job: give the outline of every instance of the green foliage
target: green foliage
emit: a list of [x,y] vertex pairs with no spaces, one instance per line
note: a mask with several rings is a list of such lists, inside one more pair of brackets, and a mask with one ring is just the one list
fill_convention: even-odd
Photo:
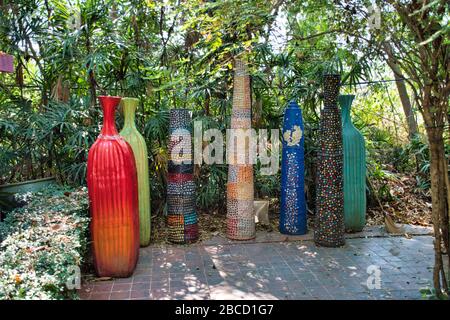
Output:
[[76,291],[67,289],[66,284],[74,274],[74,268],[79,268],[83,261],[88,245],[88,202],[85,188],[76,190],[64,189],[52,187],[45,191],[33,194],[24,194],[27,204],[24,206],[9,213],[4,221],[0,223],[0,262],[2,266],[0,273],[0,299],[4,300],[29,299],[56,299],[77,298]]
[[279,198],[280,192],[280,178],[281,180],[280,172],[275,175],[261,175],[259,170],[258,172],[257,170],[255,180],[255,187],[257,194],[258,199],[269,197],[267,198]]
[[[4,180],[13,181],[30,179],[53,175],[63,177],[75,183],[80,184],[84,182],[87,152],[98,134],[98,126],[91,125],[92,120],[86,121],[89,107],[81,100],[71,100],[68,104],[51,101],[48,106],[44,106],[39,109],[31,107],[31,102],[20,99],[16,101],[6,101],[0,111],[7,115],[8,126],[4,127],[5,142],[3,146],[4,150],[0,154],[4,161],[5,166],[0,177]],[[94,118],[99,119],[98,111]]]
[[[81,185],[85,183],[87,152],[98,134],[102,116],[95,97],[101,94],[127,95],[141,98],[136,119],[138,128],[144,135],[148,144],[153,213],[164,212],[167,164],[168,114],[170,108],[185,107],[193,111],[194,120],[201,120],[204,128],[216,128],[225,133],[229,120],[232,101],[232,79],[233,57],[248,59],[252,82],[254,128],[281,128],[284,108],[291,98],[297,100],[302,108],[305,126],[306,189],[309,207],[314,205],[317,133],[322,97],[322,74],[327,73],[342,73],[342,93],[357,93],[352,115],[355,124],[363,133],[366,139],[369,177],[382,180],[393,171],[408,172],[417,171],[418,187],[429,187],[428,173],[429,163],[427,151],[416,145],[403,148],[405,141],[404,118],[398,115],[400,103],[395,93],[395,86],[373,85],[366,87],[356,84],[370,79],[391,77],[379,57],[378,49],[372,45],[364,13],[371,1],[351,1],[346,5],[341,2],[317,1],[212,1],[192,0],[180,2],[176,0],[160,1],[127,0],[119,1],[18,0],[4,1],[0,16],[0,50],[13,54],[16,59],[16,76],[0,74],[0,184],[53,175],[68,184]],[[223,210],[226,180],[226,165],[202,166],[195,172],[198,191],[198,206],[202,209]],[[256,196],[278,197],[279,176],[262,176],[255,165]],[[397,18],[393,13],[385,13],[389,23]],[[388,190],[380,190],[380,195],[388,197]],[[123,120],[118,114],[117,122],[119,129]]]
[[213,165],[205,165],[201,167],[200,172],[196,180],[197,188],[197,198],[196,200],[198,208],[207,213],[211,213],[218,209],[222,211],[225,209],[226,197],[226,186],[228,169],[226,165],[221,165],[215,164]]
[[[421,288],[420,291],[422,299],[427,300],[449,300],[449,298],[448,294],[436,294],[436,292],[435,288]],[[449,284],[450,286],[450,281]]]
[[4,213],[13,209],[15,205],[14,201],[12,201],[11,196],[12,198],[12,194],[8,192],[0,191],[0,222],[1,220],[3,211]]

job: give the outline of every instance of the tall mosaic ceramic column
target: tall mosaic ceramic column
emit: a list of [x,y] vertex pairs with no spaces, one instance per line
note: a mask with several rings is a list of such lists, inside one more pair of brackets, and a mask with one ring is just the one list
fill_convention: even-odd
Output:
[[291,101],[285,111],[283,127],[281,179],[281,197],[280,220],[279,228],[281,233],[287,234],[298,235],[305,234],[307,230],[306,205],[304,190],[304,173],[305,169],[304,162],[304,138],[303,134],[304,128],[301,110],[295,101]]
[[[249,147],[250,143],[241,140],[234,150],[233,154],[228,154],[229,167],[228,172],[227,195],[227,238],[237,240],[244,240],[253,239],[256,233],[253,203],[254,199],[253,171],[253,167],[250,160]],[[233,96],[233,103],[231,119],[231,129],[236,131],[238,135],[246,129],[251,129],[251,104],[250,79],[246,63],[244,61],[236,59],[234,69]],[[234,141],[227,141],[228,144],[234,144]],[[245,161],[239,161],[240,155]]]
[[317,191],[314,240],[317,245],[332,247],[337,247],[345,244],[344,234],[345,228],[344,224],[343,193],[343,158],[341,117],[337,103],[339,93],[340,79],[340,75],[324,75],[324,107],[321,113],[319,132],[318,171],[317,182]]
[[99,100],[103,109],[103,125],[101,133],[89,151],[87,166],[87,183],[90,202],[91,224],[91,233],[95,268],[99,277],[129,277],[133,272],[137,262],[139,251],[139,220],[136,166],[132,148],[118,133],[115,124],[115,111],[121,99],[120,97],[100,96]]
[[341,107],[342,122],[343,128],[343,165],[344,201],[344,218],[346,230],[355,232],[360,231],[364,228],[366,221],[366,172],[365,149],[365,142],[363,136],[353,124],[350,115],[351,106],[355,96],[353,95],[339,95],[339,103]]
[[133,151],[135,159],[137,172],[138,186],[139,212],[140,238],[140,246],[148,246],[150,242],[150,231],[151,217],[149,177],[148,162],[148,156],[146,143],[143,136],[138,131],[135,124],[135,112],[140,99],[124,97],[122,100],[124,119],[124,126],[120,133],[120,134],[130,145]]
[[199,235],[197,217],[195,209],[195,186],[193,176],[193,166],[191,130],[191,117],[188,109],[170,109],[170,129],[168,180],[167,184],[168,226],[168,240],[174,243],[188,243],[197,241]]

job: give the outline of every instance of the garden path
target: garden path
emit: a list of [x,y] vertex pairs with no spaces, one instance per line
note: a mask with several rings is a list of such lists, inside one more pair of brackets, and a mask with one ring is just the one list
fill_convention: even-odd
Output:
[[[405,236],[358,237],[347,239],[346,245],[341,248],[330,248],[316,247],[311,240],[281,241],[269,242],[265,241],[241,242],[205,243],[188,246],[152,246],[141,248],[139,262],[133,276],[129,278],[86,283],[80,291],[80,298],[85,299],[421,299],[420,289],[429,288],[431,283],[434,257],[432,236],[423,235]],[[376,282],[377,270],[380,270],[379,276],[380,282]]]

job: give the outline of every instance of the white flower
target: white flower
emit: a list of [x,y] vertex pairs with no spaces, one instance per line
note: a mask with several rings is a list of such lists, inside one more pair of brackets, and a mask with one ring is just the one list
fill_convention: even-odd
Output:
[[302,131],[300,127],[296,125],[295,125],[292,131],[290,130],[286,130],[283,135],[283,137],[288,146],[298,146],[301,140],[302,136]]

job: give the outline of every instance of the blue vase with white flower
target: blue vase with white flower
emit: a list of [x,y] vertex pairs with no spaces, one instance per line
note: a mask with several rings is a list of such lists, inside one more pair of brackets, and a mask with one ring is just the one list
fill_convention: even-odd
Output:
[[305,169],[304,160],[304,137],[303,133],[304,129],[301,110],[295,101],[291,101],[285,110],[282,134],[282,154],[281,177],[281,195],[280,218],[279,229],[282,234],[301,235],[307,233],[306,202],[304,188],[304,173]]

